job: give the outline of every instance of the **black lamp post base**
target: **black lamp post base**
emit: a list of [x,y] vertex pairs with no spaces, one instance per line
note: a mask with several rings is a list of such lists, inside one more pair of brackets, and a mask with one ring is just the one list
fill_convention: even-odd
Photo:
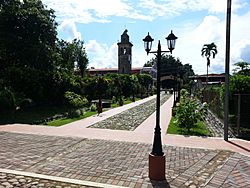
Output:
[[166,162],[165,155],[161,156],[158,156],[152,155],[150,152],[149,157],[149,176],[150,180],[161,181],[162,181],[166,180],[165,175],[165,164]]

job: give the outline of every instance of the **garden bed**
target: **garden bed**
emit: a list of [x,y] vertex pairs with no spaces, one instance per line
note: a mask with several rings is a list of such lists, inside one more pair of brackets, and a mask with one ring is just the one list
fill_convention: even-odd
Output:
[[189,133],[188,130],[184,128],[179,127],[178,125],[174,123],[175,119],[173,116],[168,127],[167,133],[170,134],[186,135],[193,136],[212,136],[212,135],[207,127],[205,122],[201,121],[198,121],[194,127],[190,129]]

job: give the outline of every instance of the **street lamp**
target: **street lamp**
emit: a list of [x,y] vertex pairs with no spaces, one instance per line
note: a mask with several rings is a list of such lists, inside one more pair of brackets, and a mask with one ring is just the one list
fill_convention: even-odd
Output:
[[156,108],[156,124],[155,128],[153,146],[152,151],[149,155],[149,178],[152,180],[165,180],[165,156],[162,150],[161,134],[160,121],[160,80],[161,70],[160,72],[161,66],[161,59],[162,53],[165,53],[170,52],[172,55],[172,51],[174,50],[177,37],[174,35],[172,31],[171,32],[166,39],[167,39],[168,51],[162,51],[161,48],[160,39],[158,42],[158,47],[157,51],[153,51],[151,52],[152,43],[154,40],[149,34],[143,39],[144,43],[144,47],[147,54],[152,53],[156,55],[157,61],[157,87]]
[[226,46],[225,63],[225,93],[224,110],[224,140],[227,141],[228,141],[228,124],[229,104],[229,79],[230,61],[230,42],[231,24],[231,8],[232,0],[227,0],[227,9],[226,26]]

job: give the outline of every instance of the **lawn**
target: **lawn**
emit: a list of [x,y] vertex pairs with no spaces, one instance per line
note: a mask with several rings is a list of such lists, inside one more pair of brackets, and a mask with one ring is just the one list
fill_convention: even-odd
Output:
[[185,128],[181,128],[174,123],[175,117],[172,117],[172,118],[169,125],[167,132],[169,134],[177,134],[181,135],[198,136],[211,136],[211,134],[209,130],[207,129],[206,124],[202,121],[198,121],[195,127],[193,129],[192,127],[189,133]]
[[79,117],[75,118],[64,118],[51,121],[47,123],[47,125],[52,126],[59,126],[67,124],[75,121],[89,117],[98,113],[95,111],[87,111],[85,114]]

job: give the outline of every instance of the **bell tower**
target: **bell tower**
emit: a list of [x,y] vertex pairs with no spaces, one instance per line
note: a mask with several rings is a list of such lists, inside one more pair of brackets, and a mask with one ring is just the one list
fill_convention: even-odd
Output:
[[129,41],[129,35],[127,34],[128,30],[126,29],[121,36],[121,42],[119,42],[117,43],[118,47],[118,73],[121,74],[131,74],[132,60],[132,48],[133,44]]

